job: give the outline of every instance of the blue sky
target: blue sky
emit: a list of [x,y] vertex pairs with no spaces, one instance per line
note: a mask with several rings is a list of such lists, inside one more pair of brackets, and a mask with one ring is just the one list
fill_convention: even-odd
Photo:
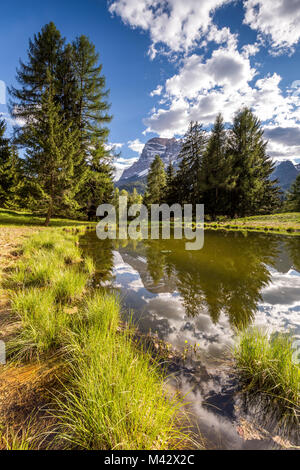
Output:
[[[118,163],[119,170],[133,162],[148,139],[155,136],[169,137],[182,135],[191,119],[198,120],[209,128],[218,112],[223,112],[226,121],[230,122],[235,112],[243,105],[250,105],[264,124],[266,136],[269,140],[268,151],[272,158],[298,160],[300,156],[300,0],[117,0],[87,0],[83,1],[69,0],[22,1],[16,0],[1,5],[0,36],[0,80],[9,86],[15,83],[15,73],[19,58],[25,61],[29,38],[46,23],[53,20],[67,40],[72,40],[76,35],[87,34],[96,45],[110,92],[111,111],[114,117],[111,125],[110,143],[115,144],[121,153]],[[0,113],[7,113],[3,95],[3,86],[0,82]]]

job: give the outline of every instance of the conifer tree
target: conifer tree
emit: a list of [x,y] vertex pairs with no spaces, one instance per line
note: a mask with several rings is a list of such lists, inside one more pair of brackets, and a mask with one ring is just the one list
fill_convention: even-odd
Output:
[[4,120],[0,120],[0,206],[13,207],[13,201],[15,188],[16,188],[21,177],[21,166],[19,158],[15,147],[10,145],[9,139],[4,137],[6,129],[6,124]]
[[226,206],[226,194],[234,185],[234,177],[231,176],[231,158],[226,154],[227,140],[227,136],[222,115],[220,113],[217,117],[208,142],[206,151],[203,157],[201,166],[200,181],[202,197],[205,207],[205,212],[211,215],[214,220],[217,214],[225,214],[228,209]]
[[182,147],[179,156],[180,161],[179,165],[179,169],[176,176],[176,183],[178,190],[178,200],[181,204],[188,203],[199,203],[201,195],[200,184],[200,174],[203,156],[204,156],[207,140],[206,133],[198,122],[194,122],[192,121],[187,132],[184,137]]
[[[108,115],[109,104],[107,102],[108,91],[105,90],[105,79],[102,73],[102,67],[98,62],[99,57],[95,50],[95,46],[84,36],[79,37],[71,44],[66,44],[56,26],[51,22],[43,27],[41,31],[29,43],[28,58],[26,63],[21,62],[17,75],[18,87],[13,87],[9,90],[11,96],[10,107],[13,117],[23,121],[24,126],[16,128],[15,139],[16,143],[30,150],[31,141],[28,137],[31,133],[34,125],[38,125],[43,98],[49,89],[48,75],[51,81],[53,104],[58,106],[59,113],[62,123],[71,130],[78,133],[77,141],[81,151],[72,152],[73,192],[78,206],[85,214],[89,209],[89,201],[94,198],[96,192],[91,182],[97,180],[97,188],[96,193],[99,194],[99,185],[103,182],[104,186],[101,190],[102,194],[106,193],[108,186],[112,187],[112,174],[109,168],[113,158],[107,164],[107,154],[102,161],[103,152],[97,152],[100,147],[104,148],[109,132],[106,126],[112,118]],[[91,189],[91,194],[87,197],[87,189]],[[94,154],[99,156],[98,162]]]
[[176,173],[173,165],[171,161],[170,161],[166,171],[166,184],[165,197],[165,201],[168,205],[172,206],[171,205],[177,202],[177,194],[176,181],[175,176],[176,178]]
[[274,165],[266,153],[267,142],[263,138],[263,131],[260,121],[255,117],[250,109],[246,108],[236,114],[234,121],[229,137],[229,143],[228,154],[231,160],[232,175],[235,180],[235,184],[230,193],[230,217],[250,215],[261,212],[269,212],[276,207],[279,192],[275,181],[269,180],[274,169]]
[[143,200],[143,196],[138,193],[135,187],[130,195],[129,193],[129,198],[128,205],[130,206],[136,204],[142,204]]
[[156,156],[151,164],[147,180],[147,187],[145,196],[144,201],[146,205],[155,204],[161,204],[165,201],[166,179],[166,175],[163,162],[158,154]]
[[41,210],[46,212],[46,217],[45,226],[49,224],[51,218],[54,213],[66,215],[72,211],[78,209],[74,200],[74,186],[73,182],[74,166],[74,155],[80,151],[78,132],[70,129],[70,124],[64,122],[59,104],[55,103],[54,91],[51,85],[51,77],[48,73],[49,89],[44,92],[41,102],[41,106],[38,112],[36,121],[32,122],[27,128],[26,133],[26,139],[28,143],[28,148],[26,154],[26,170],[30,176],[34,175],[33,179],[39,187],[41,192],[41,198],[38,202]]
[[52,21],[42,28],[41,32],[35,35],[33,40],[29,39],[29,45],[27,63],[20,61],[20,66],[17,72],[16,78],[20,88],[12,87],[9,89],[10,97],[10,108],[13,117],[23,121],[23,126],[16,129],[17,142],[25,147],[28,143],[26,138],[27,134],[27,129],[38,117],[43,95],[49,87],[49,73],[53,80],[53,87],[54,94],[61,95],[61,86],[58,80],[58,68],[64,45],[64,40]]
[[105,78],[102,72],[102,66],[99,62],[99,54],[95,52],[95,47],[86,36],[82,35],[73,42],[73,67],[76,86],[76,109],[74,117],[80,132],[81,141],[85,151],[88,155],[89,151],[90,142],[99,139],[105,143],[109,132],[106,126],[112,118],[108,113],[110,106],[107,102],[109,91],[105,89]]
[[300,212],[300,174],[299,174],[296,179],[287,195],[286,208],[291,211],[294,212]]

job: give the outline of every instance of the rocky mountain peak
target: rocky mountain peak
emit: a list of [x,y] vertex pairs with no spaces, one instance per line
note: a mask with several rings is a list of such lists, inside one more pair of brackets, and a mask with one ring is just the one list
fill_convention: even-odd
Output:
[[137,179],[142,178],[146,176],[149,170],[150,166],[156,155],[160,156],[166,166],[172,161],[176,160],[180,151],[181,147],[181,141],[174,138],[169,139],[167,138],[151,138],[145,145],[138,161],[134,163],[131,167],[125,170],[124,171],[119,181],[121,182],[125,180],[132,179]]

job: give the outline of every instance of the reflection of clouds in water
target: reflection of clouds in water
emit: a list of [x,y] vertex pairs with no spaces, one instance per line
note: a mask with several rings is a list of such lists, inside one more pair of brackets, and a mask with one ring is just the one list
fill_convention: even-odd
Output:
[[128,289],[133,290],[137,292],[141,289],[145,289],[139,273],[128,264],[124,263],[123,259],[119,252],[114,252],[114,268],[113,273],[115,277],[115,281],[114,283],[115,287]]
[[[126,295],[127,306],[131,308],[137,307],[143,313],[141,319],[153,331],[157,331],[160,336],[177,347],[183,347],[187,344],[192,345],[199,344],[200,349],[215,357],[219,357],[222,353],[227,351],[233,342],[233,332],[226,315],[222,313],[217,323],[214,324],[205,306],[201,314],[194,318],[187,318],[182,299],[177,291],[173,292],[164,292],[156,294],[146,289],[139,272],[129,264],[125,263],[120,253],[115,250],[114,255],[114,264],[115,286],[123,290]],[[263,303],[259,303],[254,323],[258,325],[265,325],[272,331],[276,331],[289,328],[296,334],[300,334],[299,316],[300,304],[299,300],[300,286],[300,277],[298,272],[291,270],[284,274],[269,267],[271,275],[270,283],[262,289]],[[138,256],[139,261],[145,263],[145,258]]]
[[259,304],[257,313],[255,319],[255,324],[260,325],[264,325],[272,331],[287,330],[291,330],[295,334],[300,335],[300,275],[297,271],[291,270],[284,274],[271,269],[272,278],[272,282],[262,290],[263,303]]

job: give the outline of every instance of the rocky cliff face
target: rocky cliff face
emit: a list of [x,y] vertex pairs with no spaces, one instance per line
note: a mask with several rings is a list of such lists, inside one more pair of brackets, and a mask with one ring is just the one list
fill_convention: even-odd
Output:
[[124,171],[119,181],[122,182],[126,182],[126,180],[140,179],[146,176],[149,170],[150,166],[156,155],[160,156],[166,166],[172,161],[176,160],[180,151],[181,147],[181,142],[175,139],[151,138],[145,145],[141,155],[138,161],[134,163],[131,167],[125,170]]

